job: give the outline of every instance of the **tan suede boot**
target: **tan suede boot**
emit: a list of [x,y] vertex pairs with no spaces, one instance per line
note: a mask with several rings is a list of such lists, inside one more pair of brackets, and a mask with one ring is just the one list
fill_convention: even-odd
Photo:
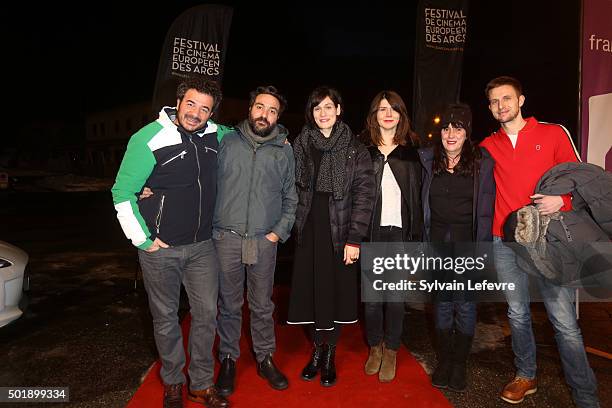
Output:
[[373,375],[379,372],[381,365],[383,349],[382,343],[378,344],[378,345],[370,347],[369,355],[367,360],[365,364],[365,373],[368,375]]
[[396,371],[396,361],[397,351],[386,348],[383,348],[382,362],[379,373],[379,381],[384,382],[388,382],[392,381],[395,377]]

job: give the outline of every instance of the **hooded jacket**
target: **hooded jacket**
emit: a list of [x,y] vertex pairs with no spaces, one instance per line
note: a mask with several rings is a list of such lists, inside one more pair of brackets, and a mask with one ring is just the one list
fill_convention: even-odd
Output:
[[[158,119],[139,130],[130,139],[113,187],[111,191],[118,219],[126,236],[140,249],[147,249],[157,237],[171,246],[182,245],[211,239],[213,211],[216,195],[216,173],[217,153],[219,142],[229,129],[208,120],[205,128],[195,133],[191,133],[175,125],[176,108],[165,107],[161,111]],[[145,185],[155,192],[151,197],[138,201],[137,196]]]
[[295,184],[295,165],[292,147],[286,141],[289,132],[278,124],[279,136],[260,145],[253,145],[251,141],[237,129],[225,135],[219,146],[218,165],[218,191],[213,223],[215,229],[232,231],[245,238],[258,236],[273,232],[280,237],[281,242],[285,242],[289,237],[295,218],[297,199]]

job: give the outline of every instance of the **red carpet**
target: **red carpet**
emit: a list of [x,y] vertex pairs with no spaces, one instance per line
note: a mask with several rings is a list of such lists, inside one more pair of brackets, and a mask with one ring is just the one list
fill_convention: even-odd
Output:
[[[303,381],[300,377],[301,370],[309,359],[311,347],[304,335],[303,327],[297,326],[277,325],[276,329],[277,351],[274,356],[276,363],[288,377],[290,384],[288,390],[276,391],[270,388],[264,380],[257,375],[254,357],[250,350],[248,319],[243,319],[243,335],[241,341],[241,356],[237,364],[236,391],[229,399],[232,407],[312,407],[316,408],[331,407],[396,407],[400,406],[421,407],[452,407],[442,393],[430,385],[429,378],[422,368],[403,346],[398,355],[396,379],[390,383],[379,383],[377,376],[366,376],[362,370],[368,351],[360,326],[355,324],[345,326],[338,345],[336,361],[338,381],[335,386],[327,388],[320,385],[317,378],[311,382]],[[162,406],[163,387],[159,374],[160,365],[157,361],[127,406],[131,408],[153,408]],[[277,304],[286,304],[286,292],[280,289],[275,295]],[[183,331],[185,338],[189,325],[189,317],[183,321]],[[186,407],[195,408],[203,406],[186,401]]]

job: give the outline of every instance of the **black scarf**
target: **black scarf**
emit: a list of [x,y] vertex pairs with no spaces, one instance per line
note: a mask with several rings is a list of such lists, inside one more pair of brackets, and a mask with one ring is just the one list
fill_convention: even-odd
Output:
[[342,199],[346,174],[346,165],[349,147],[353,136],[349,127],[344,123],[339,121],[333,126],[331,137],[327,138],[318,130],[305,125],[298,138],[294,151],[296,162],[296,179],[299,185],[305,188],[310,188],[310,181],[312,177],[313,166],[308,165],[312,162],[309,156],[311,146],[323,153],[315,187],[316,191],[329,193],[333,193],[333,198],[337,200]]

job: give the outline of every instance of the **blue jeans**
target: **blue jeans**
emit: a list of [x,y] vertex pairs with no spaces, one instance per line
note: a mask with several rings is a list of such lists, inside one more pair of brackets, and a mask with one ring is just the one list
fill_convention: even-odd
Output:
[[477,312],[476,303],[471,301],[437,301],[434,303],[435,323],[436,329],[441,330],[446,330],[453,329],[453,325],[461,333],[470,336],[474,336]]
[[[596,379],[588,361],[580,329],[577,322],[574,303],[575,297],[574,289],[560,286],[541,278],[536,278],[550,322],[552,323],[566,381],[572,390],[572,397],[578,407],[598,407],[597,386]],[[512,337],[512,346],[515,357],[514,363],[517,370],[516,376],[532,379],[536,377],[536,348],[531,321],[529,290],[529,274],[517,265],[516,255],[511,248],[504,245],[500,238],[494,237],[494,260],[499,282],[514,282],[516,287],[514,292],[505,292],[508,305],[508,315]]]
[[178,314],[181,282],[184,286],[190,302],[191,324],[189,336],[189,346],[190,362],[189,366],[190,388],[194,390],[203,390],[213,385],[214,365],[212,350],[215,337],[217,307],[219,267],[213,243],[210,239],[203,242],[161,249],[150,253],[139,249],[139,258],[143,274],[144,285],[148,296],[150,310],[153,318],[154,337],[162,365],[160,374],[164,384],[174,384],[187,382],[182,370],[186,362],[181,329],[178,319]]

